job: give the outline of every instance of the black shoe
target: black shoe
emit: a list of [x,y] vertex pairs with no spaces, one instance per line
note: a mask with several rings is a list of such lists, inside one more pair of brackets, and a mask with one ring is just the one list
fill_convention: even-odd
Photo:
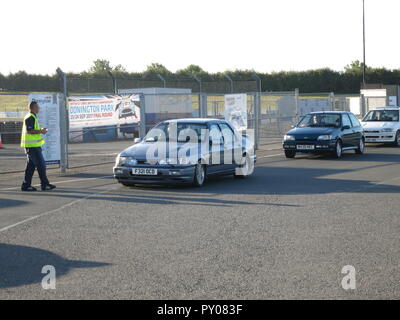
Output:
[[49,185],[43,186],[41,188],[42,191],[46,191],[51,190],[56,188],[56,186],[51,184],[47,184]]
[[34,187],[30,186],[28,187],[21,187],[21,191],[31,192],[36,191],[38,190]]

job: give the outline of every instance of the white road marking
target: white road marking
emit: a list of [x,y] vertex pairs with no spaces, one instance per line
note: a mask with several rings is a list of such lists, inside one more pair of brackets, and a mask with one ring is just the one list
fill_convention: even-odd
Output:
[[88,199],[95,196],[99,195],[104,194],[116,187],[114,185],[113,188],[110,188],[106,190],[88,195],[79,199],[75,200],[56,209],[51,210],[26,219],[16,223],[0,229],[0,233],[8,230],[17,226],[25,223],[39,218],[50,214],[58,212],[75,204]]
[[[108,176],[104,176],[92,178],[84,178],[71,180],[57,181],[52,184],[56,184],[54,185],[60,184],[74,182],[86,181],[98,179],[102,179],[106,178],[113,177],[112,175],[106,175]],[[15,190],[20,189],[20,186],[16,187],[12,187],[1,189],[0,190],[0,191]],[[33,186],[37,187],[35,186],[40,186],[40,184],[38,184]]]
[[283,153],[279,153],[281,154],[276,154],[265,156],[257,157],[257,159],[267,158],[279,156],[283,155]]

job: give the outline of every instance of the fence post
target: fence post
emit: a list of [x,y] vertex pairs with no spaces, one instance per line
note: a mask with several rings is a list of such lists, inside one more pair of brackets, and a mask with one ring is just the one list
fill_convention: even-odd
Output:
[[145,137],[146,133],[146,117],[145,96],[142,92],[140,95],[140,115],[139,132],[139,136],[142,140]]
[[296,88],[295,91],[295,122],[298,123],[299,119],[299,92],[299,88]]
[[234,91],[234,87],[232,78],[227,74],[224,74],[225,78],[230,82],[230,92],[233,93]]
[[157,76],[163,83],[164,88],[166,88],[166,81],[164,77],[160,74],[157,74]]
[[61,149],[60,170],[61,175],[66,174],[66,170],[68,167],[68,146],[69,124],[68,101],[67,75],[58,67],[56,71],[60,77],[61,89],[62,93],[61,97],[62,101],[59,112],[60,112],[60,141]]
[[202,91],[202,83],[201,79],[197,76],[196,75],[192,75],[193,79],[199,84],[199,92],[201,95]]
[[254,119],[255,123],[254,127],[255,133],[255,148],[257,151],[260,143],[260,133],[259,135],[260,127],[260,118],[261,100],[261,96],[260,92],[256,92],[254,95]]
[[207,95],[202,93],[200,93],[199,98],[200,98],[199,115],[202,118],[206,118],[208,117],[207,106]]
[[360,96],[360,108],[361,116],[364,117],[366,113],[367,109],[365,96],[366,95],[362,94]]
[[256,74],[253,74],[252,77],[256,80],[257,86],[257,91],[261,93],[262,89],[262,81],[260,77]]
[[329,96],[331,107],[331,111],[335,111],[335,96],[334,92],[331,92]]
[[110,71],[108,71],[108,73],[112,79],[114,94],[117,94],[118,93],[117,84],[116,78],[114,74]]

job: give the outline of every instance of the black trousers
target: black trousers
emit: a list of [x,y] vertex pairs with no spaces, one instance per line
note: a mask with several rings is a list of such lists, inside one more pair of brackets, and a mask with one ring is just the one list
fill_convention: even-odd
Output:
[[27,162],[24,180],[22,186],[24,188],[31,186],[32,180],[33,175],[36,169],[37,169],[42,186],[45,186],[49,184],[46,173],[46,164],[43,156],[41,147],[35,147],[31,148],[26,148]]

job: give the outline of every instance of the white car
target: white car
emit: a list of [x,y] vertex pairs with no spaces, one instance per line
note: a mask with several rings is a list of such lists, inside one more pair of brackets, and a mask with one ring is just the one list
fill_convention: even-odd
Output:
[[368,143],[392,143],[396,146],[400,146],[400,107],[386,106],[388,107],[381,107],[371,110],[367,114],[362,120],[363,130],[364,128],[365,141]]

